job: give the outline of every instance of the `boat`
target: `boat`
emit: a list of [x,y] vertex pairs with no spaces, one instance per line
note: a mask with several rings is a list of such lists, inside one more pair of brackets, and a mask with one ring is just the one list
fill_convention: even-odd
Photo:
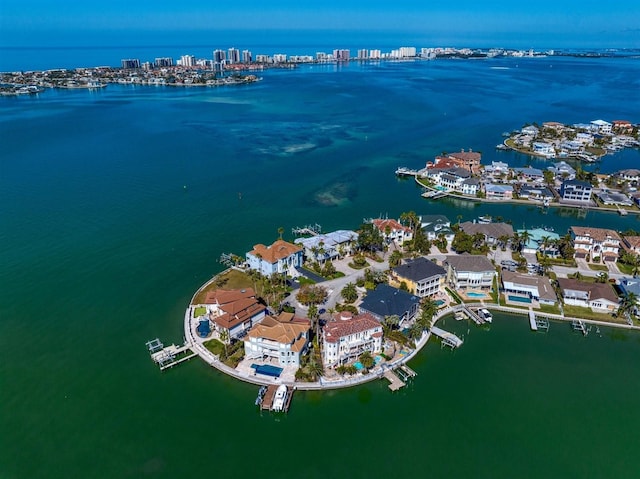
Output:
[[478,316],[486,322],[491,323],[492,321],[492,316],[490,312],[486,309],[484,308],[480,308],[482,309],[478,309]]
[[261,386],[258,392],[258,395],[255,401],[255,405],[258,406],[262,404],[267,388],[266,386]]
[[486,216],[480,216],[478,219],[478,223],[481,224],[488,224],[492,222],[492,217],[488,215],[484,215]]
[[501,150],[507,150],[508,148],[504,143],[500,143],[496,145],[496,149]]
[[287,386],[283,384],[278,387],[276,391],[272,407],[272,410],[279,412],[284,410],[286,400],[287,396]]

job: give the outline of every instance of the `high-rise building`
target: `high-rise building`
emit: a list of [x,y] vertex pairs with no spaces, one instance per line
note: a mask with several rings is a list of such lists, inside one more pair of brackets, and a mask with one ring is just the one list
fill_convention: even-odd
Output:
[[223,71],[224,67],[224,65],[226,62],[226,52],[223,50],[218,49],[213,52],[213,66],[214,70],[219,72]]
[[375,59],[379,60],[381,57],[381,51],[378,49],[371,49],[369,53],[369,58],[371,59]]
[[191,55],[182,55],[178,61],[178,64],[184,67],[191,67],[196,66],[196,60],[195,56]]
[[327,59],[327,54],[324,52],[316,52],[316,60],[320,62],[325,62]]
[[242,62],[247,64],[252,62],[252,55],[251,51],[247,50],[243,50],[242,55]]
[[339,62],[349,61],[350,57],[350,50],[346,49],[335,49],[333,52],[334,59]]
[[400,47],[399,52],[399,57],[402,58],[412,58],[416,56],[416,48],[414,47]]
[[154,63],[155,67],[169,67],[173,66],[173,59],[169,57],[158,57],[160,58],[155,58],[155,59]]
[[228,63],[231,64],[235,64],[240,63],[240,53],[238,49],[234,48],[229,48],[228,51]]
[[285,54],[275,54],[274,53],[273,58],[274,63],[283,63],[287,62],[287,55]]
[[140,60],[138,59],[122,59],[121,62],[121,67],[124,69],[136,69],[140,68]]
[[360,60],[365,60],[369,58],[368,51],[367,49],[362,49],[358,50],[357,58]]
[[268,55],[263,54],[260,54],[256,55],[256,63],[261,63],[265,64],[273,62],[272,61],[271,57]]

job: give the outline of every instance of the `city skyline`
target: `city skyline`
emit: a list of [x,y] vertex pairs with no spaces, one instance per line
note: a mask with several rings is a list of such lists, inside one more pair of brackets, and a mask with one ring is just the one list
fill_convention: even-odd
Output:
[[0,46],[100,46],[132,44],[138,45],[181,42],[185,44],[229,38],[229,43],[305,41],[333,40],[353,46],[379,37],[394,42],[413,43],[483,45],[525,47],[597,47],[640,48],[640,5],[633,2],[605,6],[592,0],[563,2],[540,0],[534,5],[500,1],[484,4],[463,0],[453,3],[439,0],[418,6],[406,0],[392,2],[346,0],[339,2],[330,0],[319,6],[304,7],[290,0],[276,0],[267,4],[246,1],[242,5],[224,0],[209,6],[192,0],[172,2],[142,0],[134,3],[119,0],[100,4],[45,0],[31,1],[27,10],[18,0],[2,0],[0,7]]

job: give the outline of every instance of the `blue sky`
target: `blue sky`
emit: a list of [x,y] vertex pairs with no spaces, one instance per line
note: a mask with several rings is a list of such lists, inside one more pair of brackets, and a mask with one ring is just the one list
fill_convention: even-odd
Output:
[[472,46],[510,46],[509,42],[528,43],[532,46],[569,46],[640,47],[640,2],[636,0],[621,2],[606,2],[591,0],[480,1],[476,0],[397,0],[391,1],[369,0],[326,0],[309,2],[304,0],[248,0],[243,2],[223,0],[107,0],[103,2],[58,0],[0,0],[0,45],[21,46],[49,45],[64,46],[77,44],[92,45],[106,45],[124,42],[156,42],[164,38],[170,41],[190,35],[196,41],[216,32],[238,30],[269,34],[276,31],[335,31],[356,36],[386,34],[399,39],[430,41]]

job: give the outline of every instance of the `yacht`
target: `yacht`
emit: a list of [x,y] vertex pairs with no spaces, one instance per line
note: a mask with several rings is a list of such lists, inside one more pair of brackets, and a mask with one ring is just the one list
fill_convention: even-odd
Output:
[[482,309],[478,309],[478,316],[486,322],[491,323],[492,321],[492,316],[490,312],[486,309],[484,308],[480,308]]
[[272,411],[283,411],[284,409],[287,396],[287,386],[283,384],[278,387],[275,394],[274,399],[272,406]]

